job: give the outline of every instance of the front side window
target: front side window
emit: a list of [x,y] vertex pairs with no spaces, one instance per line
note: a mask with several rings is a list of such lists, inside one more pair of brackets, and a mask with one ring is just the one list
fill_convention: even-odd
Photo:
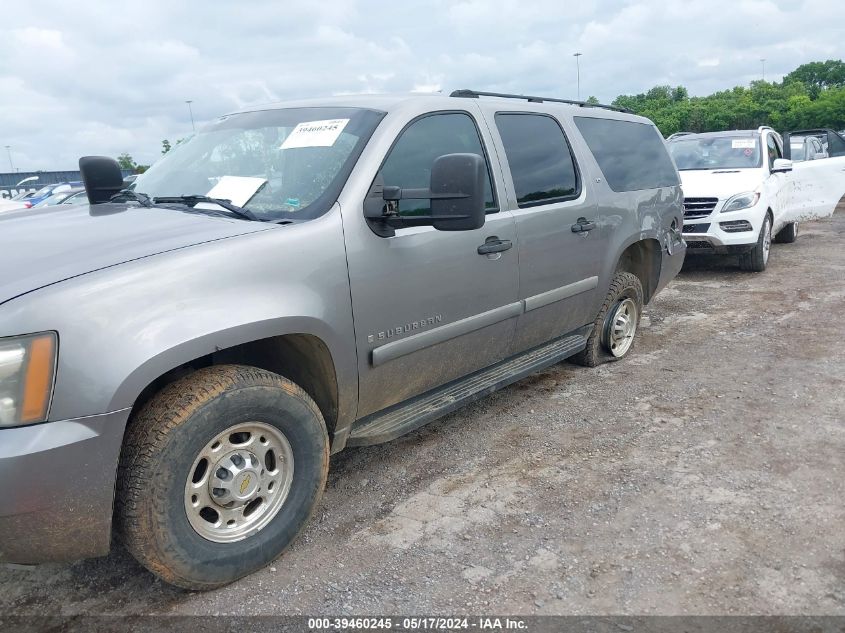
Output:
[[309,219],[321,215],[333,205],[356,160],[384,113],[360,108],[306,108],[275,109],[224,116],[186,141],[177,145],[132,184],[134,190],[152,197],[200,195],[230,200],[233,204],[246,208],[262,220]]
[[[435,159],[445,154],[462,153],[478,154],[487,161],[478,131],[472,117],[463,113],[442,113],[423,117],[411,123],[401,134],[390,151],[382,166],[380,173],[385,186],[393,186],[414,189],[426,189],[430,187],[431,168]],[[403,215],[428,215],[430,211],[430,200],[399,200],[398,214]],[[488,164],[485,185],[485,207],[488,213],[497,210]]]
[[662,137],[652,124],[613,119],[585,117],[575,117],[575,122],[595,158],[610,188],[615,192],[633,191],[679,185],[679,178],[674,165],[667,151]]
[[498,113],[494,119],[503,143],[513,180],[519,208],[574,198],[578,196],[580,187],[578,176],[569,145],[561,128],[553,118],[543,115],[516,113]]
[[773,135],[769,134],[767,137],[767,142],[768,160],[769,168],[772,169],[774,165],[775,160],[782,157],[780,149]]

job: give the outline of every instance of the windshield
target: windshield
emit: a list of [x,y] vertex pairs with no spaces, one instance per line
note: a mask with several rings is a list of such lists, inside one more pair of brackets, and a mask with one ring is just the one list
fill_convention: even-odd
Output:
[[753,168],[762,166],[759,139],[755,137],[743,136],[718,136],[716,137],[684,137],[667,142],[669,151],[679,170],[700,170]]
[[308,219],[321,215],[334,203],[357,158],[384,113],[360,108],[292,108],[261,111],[224,116],[169,152],[157,163],[135,180],[132,189],[153,198],[198,195],[227,200],[250,211],[261,220]]

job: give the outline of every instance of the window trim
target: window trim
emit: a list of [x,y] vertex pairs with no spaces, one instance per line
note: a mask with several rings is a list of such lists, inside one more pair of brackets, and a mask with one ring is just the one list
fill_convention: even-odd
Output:
[[448,110],[434,110],[416,116],[409,120],[396,135],[381,162],[371,183],[366,195],[370,195],[377,179],[382,172],[384,166],[401,138],[408,129],[417,122],[428,117],[449,114],[459,114],[466,115],[471,121],[474,127],[481,146],[490,183],[494,206],[489,208],[485,208],[485,215],[490,215],[501,212],[501,205],[498,198],[495,179],[491,167],[491,163],[486,145],[477,120],[469,110],[450,109]]
[[[560,121],[554,116],[548,113],[518,110],[503,110],[494,112],[493,121],[496,131],[499,136],[508,166],[508,170],[514,190],[514,196],[518,209],[524,209],[531,208],[575,200],[581,197],[583,186],[582,176],[579,164],[571,143]],[[569,152],[575,172],[576,184],[575,192],[567,196],[561,196],[523,203],[519,202],[516,190],[516,183],[510,161],[507,154],[507,150],[498,125],[497,118],[501,115],[526,115],[550,118],[560,130]]]

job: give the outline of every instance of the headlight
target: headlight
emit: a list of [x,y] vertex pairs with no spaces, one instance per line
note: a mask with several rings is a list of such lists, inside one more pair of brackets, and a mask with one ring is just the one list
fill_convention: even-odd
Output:
[[753,207],[758,201],[760,197],[760,193],[756,192],[748,192],[736,195],[728,200],[721,212],[735,211]]
[[43,333],[9,338],[0,338],[0,427],[5,427],[42,422],[46,420],[53,388],[57,351],[57,338],[54,332]]

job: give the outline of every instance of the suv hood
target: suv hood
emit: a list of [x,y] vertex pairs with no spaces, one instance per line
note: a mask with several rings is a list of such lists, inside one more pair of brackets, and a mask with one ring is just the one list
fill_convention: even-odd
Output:
[[146,208],[109,203],[93,206],[83,205],[3,212],[0,216],[0,304],[23,294],[73,277],[147,256],[202,243],[269,229],[276,225],[162,208]]
[[755,190],[762,184],[764,176],[761,168],[747,169],[692,170],[680,171],[684,196],[689,198],[706,197],[715,197],[720,200],[724,200],[736,194]]

